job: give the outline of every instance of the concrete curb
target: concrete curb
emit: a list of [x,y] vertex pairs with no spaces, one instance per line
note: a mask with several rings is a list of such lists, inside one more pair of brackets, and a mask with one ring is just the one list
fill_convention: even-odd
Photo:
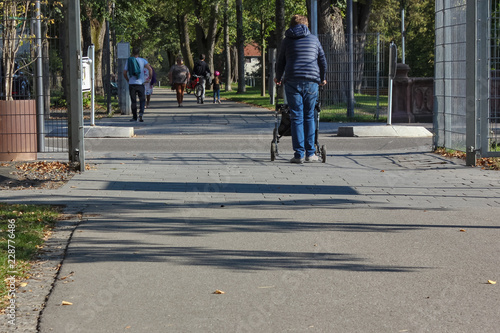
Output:
[[101,126],[84,126],[84,137],[87,138],[129,138],[134,136],[134,127],[123,127]]
[[388,125],[384,126],[343,126],[338,128],[337,136],[344,137],[432,137],[433,134],[424,127],[420,126],[399,126]]

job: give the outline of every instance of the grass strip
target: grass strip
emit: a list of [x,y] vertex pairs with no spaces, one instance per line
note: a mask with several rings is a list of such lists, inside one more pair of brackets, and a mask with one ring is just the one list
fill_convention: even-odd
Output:
[[38,250],[42,248],[44,243],[48,238],[60,214],[60,207],[41,205],[11,204],[0,203],[0,301],[0,309],[4,309],[9,303],[10,298],[9,293],[12,294],[11,286],[13,281],[17,288],[22,281],[29,278],[29,271],[32,262],[35,258]]
[[[376,96],[361,94],[356,94],[355,97],[354,117],[347,117],[347,103],[328,106],[323,106],[320,116],[320,121],[333,122],[387,122],[387,116],[379,116],[377,119],[377,101]],[[237,84],[233,83],[231,91],[221,90],[221,97],[230,100],[251,105],[265,108],[271,110],[275,110],[275,106],[270,103],[270,97],[267,90],[265,96],[262,96],[261,87],[253,87],[247,86],[245,92],[241,93],[236,92],[238,89]],[[387,96],[380,96],[378,107],[380,112],[381,109],[387,109]],[[212,91],[207,91],[207,101],[212,95]]]

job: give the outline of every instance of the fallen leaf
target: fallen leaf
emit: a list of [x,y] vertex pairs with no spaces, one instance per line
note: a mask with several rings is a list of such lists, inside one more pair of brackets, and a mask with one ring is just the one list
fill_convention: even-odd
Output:
[[63,280],[67,279],[67,278],[72,276],[72,274],[73,276],[75,272],[73,271],[71,271],[68,275],[60,278],[59,280]]
[[385,170],[381,170],[380,172],[385,172]]
[[496,284],[497,282],[492,280],[488,280],[488,284]]
[[73,303],[65,301],[62,301],[62,305],[73,305]]
[[21,283],[20,284],[21,287],[25,287],[29,284],[25,282]]
[[460,229],[460,232],[466,232],[466,230],[464,229]]
[[214,293],[213,291],[213,294],[225,294],[225,292],[217,289]]

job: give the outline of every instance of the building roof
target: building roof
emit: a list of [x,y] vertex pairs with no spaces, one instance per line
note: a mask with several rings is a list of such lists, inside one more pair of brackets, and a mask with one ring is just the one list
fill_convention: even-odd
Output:
[[261,52],[259,46],[254,42],[251,43],[246,45],[244,49],[244,53],[245,57],[259,57],[261,56]]

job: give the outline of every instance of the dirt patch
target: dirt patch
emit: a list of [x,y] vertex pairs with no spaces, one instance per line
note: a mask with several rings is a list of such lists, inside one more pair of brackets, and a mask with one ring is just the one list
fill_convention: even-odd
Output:
[[10,162],[0,163],[0,190],[13,190],[38,189],[55,189],[60,187],[72,178],[78,171],[71,167],[69,163],[65,162],[49,161],[38,161],[34,162]]

